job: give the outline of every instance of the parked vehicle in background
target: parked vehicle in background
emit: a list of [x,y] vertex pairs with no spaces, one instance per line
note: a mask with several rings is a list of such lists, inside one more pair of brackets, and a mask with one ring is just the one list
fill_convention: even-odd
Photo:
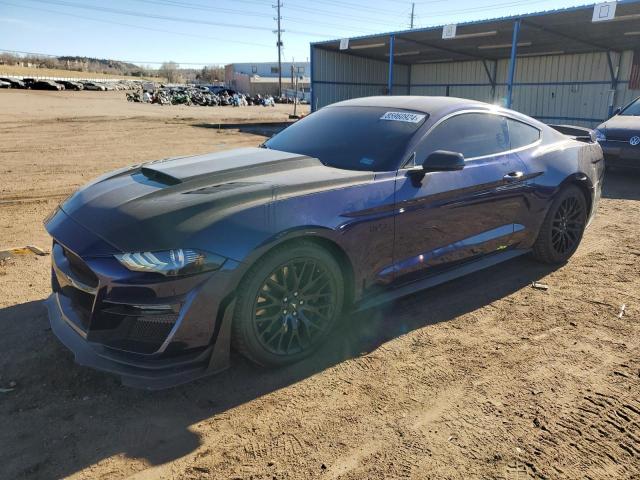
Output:
[[609,119],[597,127],[596,132],[597,138],[604,151],[606,166],[640,169],[640,96],[625,107],[616,110],[614,116]]
[[63,85],[59,84],[54,81],[50,80],[37,80],[30,84],[30,88],[36,90],[56,90],[58,91],[66,89]]
[[217,95],[225,95],[232,96],[239,93],[236,90],[232,89],[222,86],[212,86],[208,88],[211,92]]
[[18,88],[23,89],[27,87],[23,81],[16,78],[10,77],[0,77],[0,81],[6,82],[10,84],[11,88]]
[[83,84],[79,82],[63,80],[56,81],[56,83],[58,83],[64,86],[66,90],[70,90],[79,91],[84,89],[84,88]]
[[86,81],[81,83],[83,84],[85,90],[96,91],[105,91],[107,90],[105,86],[94,82],[90,82]]
[[355,99],[328,106],[300,120],[265,142],[261,147],[161,160],[124,168],[94,180],[63,202],[44,223],[52,238],[52,294],[47,303],[52,331],[74,354],[78,363],[118,374],[126,384],[159,389],[188,381],[228,367],[230,345],[259,365],[278,366],[302,360],[332,335],[344,312],[373,306],[528,253],[542,262],[562,264],[576,251],[600,198],[604,166],[602,148],[583,128],[570,136],[520,113],[475,101],[446,97],[389,96]]

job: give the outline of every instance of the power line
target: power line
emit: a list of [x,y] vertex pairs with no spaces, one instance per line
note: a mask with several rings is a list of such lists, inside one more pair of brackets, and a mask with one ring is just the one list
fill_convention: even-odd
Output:
[[[225,13],[264,18],[265,14],[263,13],[254,13],[241,10],[222,8],[216,8],[208,6],[172,0],[134,0],[136,1],[149,4],[175,7],[191,9],[195,10],[208,11],[219,13]],[[314,22],[315,25],[319,25],[341,29],[351,29],[351,26],[325,22]],[[293,23],[308,24],[308,20],[295,17],[282,18]],[[372,30],[357,29],[356,31],[366,33],[376,33],[376,31]],[[384,23],[384,25],[388,25],[388,23]]]
[[373,7],[369,4],[363,4],[343,1],[341,0],[317,0],[314,2],[316,5],[324,3],[331,5],[336,6],[343,8],[354,10],[361,12],[364,10],[370,12],[377,12],[389,16],[401,17],[403,15],[396,12],[398,11],[392,10],[384,9]]
[[[186,23],[236,28],[255,31],[256,30],[270,31],[271,29],[267,27],[260,27],[238,24],[233,24],[221,22],[214,22],[205,20],[180,17],[173,17],[143,12],[139,12],[114,8],[84,5],[77,4],[60,0],[29,0],[29,1],[61,6],[116,14],[148,19],[150,18],[155,19],[181,23]],[[289,33],[308,36],[316,36],[328,38],[333,36],[324,34],[312,32],[306,32],[291,30]]]
[[319,14],[330,17],[344,20],[348,20],[365,21],[368,23],[372,23],[387,27],[389,26],[389,21],[387,20],[374,19],[360,15],[344,13],[336,14],[328,11],[288,4],[286,9],[293,10],[308,13],[315,14]]
[[0,1],[0,4],[2,4],[25,9],[62,15],[87,20],[94,21],[145,30],[184,36],[198,38],[213,40],[220,42],[238,44],[261,47],[262,48],[272,48],[269,45],[251,42],[233,40],[197,34],[194,34],[169,30],[143,26],[96,18],[80,15],[41,8],[31,7]]
[[479,7],[466,8],[462,9],[455,10],[451,10],[429,13],[428,17],[447,16],[453,14],[471,13],[478,11],[483,11],[506,7],[523,5],[532,4],[538,4],[547,1],[553,1],[551,0],[539,0],[535,1],[525,0],[523,1],[514,1],[503,3],[492,4]]

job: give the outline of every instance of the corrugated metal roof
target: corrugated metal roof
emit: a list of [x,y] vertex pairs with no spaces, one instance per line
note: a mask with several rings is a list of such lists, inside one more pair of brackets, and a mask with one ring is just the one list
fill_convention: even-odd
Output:
[[349,49],[339,51],[340,39],[313,43],[314,47],[377,60],[389,61],[389,35],[395,36],[394,63],[410,64],[481,59],[494,60],[509,57],[514,20],[522,19],[518,51],[520,55],[543,55],[553,53],[574,53],[611,50],[618,51],[636,48],[640,42],[640,35],[624,35],[630,32],[640,31],[640,0],[619,0],[616,6],[616,19],[609,21],[592,23],[593,5],[585,5],[525,14],[459,23],[457,27],[456,37],[452,39],[442,39],[442,25],[438,26],[353,37],[349,37]]

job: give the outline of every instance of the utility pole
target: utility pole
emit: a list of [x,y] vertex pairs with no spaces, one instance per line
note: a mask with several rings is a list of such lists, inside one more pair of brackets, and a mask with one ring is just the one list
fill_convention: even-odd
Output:
[[281,10],[282,4],[281,0],[277,0],[277,5],[273,7],[277,9],[277,32],[276,30],[277,36],[278,60],[278,68],[279,86],[278,95],[282,97],[282,74],[281,51],[283,43],[281,40],[281,36],[282,32],[281,27]]
[[413,29],[414,27],[414,15],[415,3],[412,3],[412,6],[410,20],[410,29]]

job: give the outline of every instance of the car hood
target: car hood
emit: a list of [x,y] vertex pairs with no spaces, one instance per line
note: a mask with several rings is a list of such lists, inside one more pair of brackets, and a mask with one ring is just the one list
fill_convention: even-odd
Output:
[[616,115],[605,122],[598,127],[600,129],[604,129],[607,139],[616,140],[621,140],[625,141],[635,135],[640,135],[640,117],[628,115]]
[[343,170],[324,166],[318,159],[284,152],[260,148],[245,148],[230,151],[156,161],[122,169],[99,178],[79,190],[61,205],[61,209],[77,222],[121,251],[156,250],[188,246],[189,238],[214,223],[239,211],[295,196],[370,182],[374,177],[374,173]]

